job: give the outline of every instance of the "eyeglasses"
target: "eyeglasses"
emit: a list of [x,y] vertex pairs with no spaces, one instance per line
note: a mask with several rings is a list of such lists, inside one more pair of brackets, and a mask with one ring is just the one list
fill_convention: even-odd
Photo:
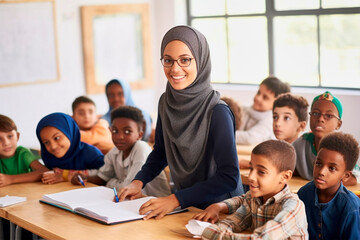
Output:
[[163,66],[167,68],[171,68],[173,65],[175,61],[176,61],[179,66],[182,67],[186,67],[190,66],[192,58],[189,58],[183,57],[181,58],[176,59],[178,60],[174,60],[170,58],[162,58],[160,59]]
[[319,112],[309,112],[309,114],[310,116],[315,118],[318,119],[321,117],[319,116],[323,116],[325,120],[332,120],[330,119],[335,118],[339,120],[341,119],[339,117],[332,114],[327,114],[329,113],[323,114]]

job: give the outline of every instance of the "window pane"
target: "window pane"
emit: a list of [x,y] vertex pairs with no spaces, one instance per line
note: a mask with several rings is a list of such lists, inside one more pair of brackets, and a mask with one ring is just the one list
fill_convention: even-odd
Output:
[[321,79],[322,85],[327,86],[356,88],[360,88],[360,14],[355,14],[351,15],[336,15],[320,16],[320,32],[321,30],[320,38],[321,42],[320,46],[321,60]]
[[246,0],[228,0],[227,3],[227,10],[228,14],[243,14],[260,13],[264,13],[265,11],[265,0],[250,0],[252,1]]
[[227,63],[228,65],[227,56],[227,48],[225,20],[224,18],[217,18],[215,19],[197,19],[192,21],[192,26],[197,29],[205,35],[209,44],[211,56],[212,72],[211,77],[212,75],[212,82],[224,83],[228,82],[228,78]]
[[221,15],[225,15],[225,0],[191,0],[190,3],[190,11],[192,16],[206,16]]
[[267,28],[267,22],[265,17],[242,17],[240,18],[229,18],[228,23],[229,34],[230,78],[230,82],[235,83],[250,83],[257,84],[267,76],[269,72],[268,59]]
[[315,16],[293,16],[291,17],[278,17],[274,18],[274,35],[275,75],[284,81],[289,82],[293,85],[306,86],[318,86],[319,82],[318,75],[317,32],[317,20]]
[[325,8],[336,8],[353,7],[360,7],[360,0],[322,0],[322,7]]
[[276,10],[292,10],[311,9],[319,9],[320,5],[320,4],[319,0],[275,0],[274,4]]

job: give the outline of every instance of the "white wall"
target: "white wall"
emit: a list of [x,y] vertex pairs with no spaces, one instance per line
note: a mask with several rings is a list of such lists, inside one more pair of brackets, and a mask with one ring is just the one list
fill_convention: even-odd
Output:
[[[160,96],[165,89],[166,81],[160,62],[160,45],[162,37],[168,29],[175,25],[186,23],[185,6],[185,0],[149,0],[145,1],[127,0],[78,0],[74,1],[62,0],[56,0],[56,17],[60,74],[60,78],[58,82],[0,88],[0,113],[7,115],[15,121],[21,134],[20,144],[29,147],[39,147],[35,132],[36,125],[43,116],[52,112],[59,111],[71,114],[71,103],[78,96],[86,94],[84,73],[80,15],[80,6],[86,5],[113,4],[144,2],[149,2],[151,15],[150,23],[152,43],[152,54],[154,87],[149,89],[133,91],[133,96],[136,103],[156,117],[157,103]],[[360,114],[355,108],[360,102],[360,91],[331,90],[335,95],[339,97],[344,106],[342,131],[352,133],[360,142],[360,130],[357,125]],[[229,86],[217,84],[213,86],[224,95],[233,97],[244,105],[251,105],[254,94],[257,90],[257,86],[246,86],[238,85],[229,87]],[[108,107],[105,94],[88,95],[96,102],[98,113],[105,113]],[[293,88],[292,91],[305,97],[311,102],[313,97],[325,91],[325,89],[297,89]]]

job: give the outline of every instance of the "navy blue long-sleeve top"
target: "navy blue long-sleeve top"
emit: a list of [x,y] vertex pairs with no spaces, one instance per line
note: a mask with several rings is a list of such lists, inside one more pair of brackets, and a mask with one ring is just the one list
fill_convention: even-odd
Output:
[[[228,106],[224,104],[217,104],[213,110],[209,131],[208,139],[204,157],[209,160],[203,161],[206,166],[205,168],[207,172],[199,174],[199,179],[195,179],[193,185],[189,187],[181,189],[176,189],[175,195],[180,203],[181,208],[185,208],[189,206],[193,206],[204,209],[211,204],[229,198],[243,194],[242,182],[240,177],[234,130],[234,118],[232,113]],[[135,180],[141,180],[144,185],[149,182],[155,177],[168,165],[171,173],[172,164],[171,159],[167,159],[165,151],[162,126],[160,116],[158,116],[156,130],[154,150],[150,154],[147,159],[140,172],[136,175]]]

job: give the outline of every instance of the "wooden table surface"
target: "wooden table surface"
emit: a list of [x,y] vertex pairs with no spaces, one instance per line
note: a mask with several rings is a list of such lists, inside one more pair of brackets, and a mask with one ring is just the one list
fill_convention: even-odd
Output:
[[55,240],[62,239],[90,240],[93,239],[187,239],[187,237],[177,232],[187,232],[185,226],[194,214],[200,211],[199,209],[190,207],[188,212],[180,213],[166,216],[159,220],[151,219],[146,221],[140,220],[112,225],[105,225],[56,207],[40,203],[36,200],[29,200],[27,204],[21,205],[9,212],[9,220],[14,223],[30,231],[43,238]]

